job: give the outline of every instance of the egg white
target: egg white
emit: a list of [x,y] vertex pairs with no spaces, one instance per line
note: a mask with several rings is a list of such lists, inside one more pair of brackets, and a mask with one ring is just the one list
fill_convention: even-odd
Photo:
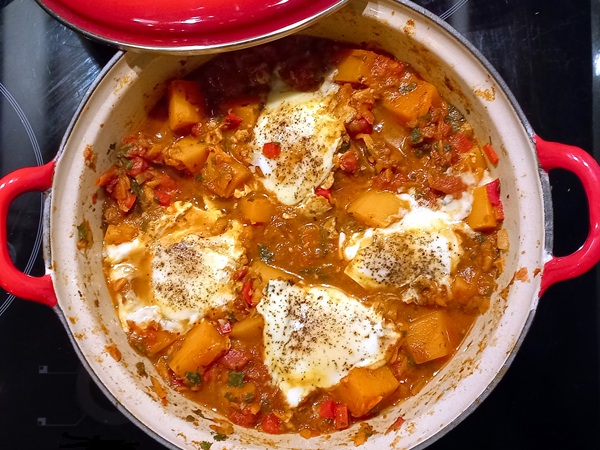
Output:
[[405,194],[398,196],[410,202],[411,208],[400,220],[385,228],[370,228],[349,237],[344,236],[340,243],[343,254],[349,262],[344,272],[364,288],[375,289],[383,287],[407,288],[402,297],[405,302],[419,302],[419,291],[410,287],[419,280],[427,280],[434,281],[440,286],[450,289],[453,274],[463,254],[461,234],[472,232],[462,220],[470,211],[471,198],[467,193],[459,200],[448,198],[441,200],[439,210],[420,205],[410,196]]
[[104,257],[109,266],[108,281],[115,282],[124,278],[129,282],[131,288],[123,294],[117,292],[118,314],[123,328],[128,332],[130,321],[143,329],[154,323],[158,323],[166,330],[183,334],[211,311],[222,308],[235,299],[236,294],[232,276],[246,252],[239,242],[243,226],[238,221],[233,221],[215,235],[214,228],[222,213],[214,210],[203,210],[188,203],[177,203],[167,208],[162,216],[148,226],[148,230],[131,241],[113,245],[105,245]]
[[264,361],[276,383],[291,407],[298,406],[314,389],[334,387],[354,367],[378,367],[385,363],[387,353],[400,337],[391,325],[384,323],[382,316],[356,299],[335,288],[327,286],[306,286],[283,280],[271,280],[264,289],[263,296],[256,309],[265,319],[264,337],[265,353]]
[[[314,194],[314,189],[322,184],[333,169],[333,157],[345,131],[344,120],[335,114],[336,94],[339,88],[336,84],[326,80],[319,91],[308,92],[285,91],[282,82],[274,83],[263,110],[257,120],[251,145],[252,149],[252,165],[260,169],[261,179],[266,189],[274,193],[280,202],[287,205],[295,205]],[[277,143],[282,151],[277,158],[267,158],[263,153],[263,146],[267,143]]]

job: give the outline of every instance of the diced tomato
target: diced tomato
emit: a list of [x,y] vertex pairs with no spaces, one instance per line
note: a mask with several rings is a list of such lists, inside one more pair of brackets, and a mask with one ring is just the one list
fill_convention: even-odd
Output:
[[340,430],[348,428],[349,422],[348,410],[347,406],[343,405],[336,404],[335,407],[334,425],[337,430]]
[[445,137],[449,135],[450,134],[452,130],[452,126],[444,122],[440,122],[439,125],[439,131],[441,135]]
[[242,122],[243,121],[241,117],[240,117],[236,114],[232,112],[229,112],[225,117],[223,121],[223,126],[224,124],[225,129],[234,129],[238,127]]
[[148,162],[142,158],[137,156],[135,156],[130,159],[131,161],[131,169],[127,170],[127,174],[132,177],[135,177],[146,170],[149,166]]
[[231,322],[227,321],[222,321],[224,322],[219,321],[217,328],[219,332],[221,335],[225,335],[231,333],[232,329],[232,327]]
[[249,306],[253,306],[252,297],[253,292],[253,288],[252,281],[245,281],[243,284],[241,291],[242,297],[246,302]]
[[171,204],[172,198],[171,194],[169,189],[166,188],[161,185],[159,185],[154,191],[154,197],[157,202],[162,206],[168,206]]
[[163,173],[156,177],[157,183],[159,185],[165,189],[171,191],[175,191],[178,187],[176,181],[168,175]]
[[360,134],[371,134],[373,130],[373,126],[366,118],[362,117],[352,119],[346,126],[346,130],[351,137],[355,137]]
[[271,434],[281,434],[281,420],[274,414],[270,413],[265,415],[262,421],[261,426],[264,432]]
[[430,187],[435,190],[441,192],[445,194],[457,195],[465,190],[467,186],[462,180],[462,178],[458,176],[454,176],[450,175],[441,174],[433,178],[429,183]]
[[319,411],[319,413],[320,417],[330,419],[334,419],[335,417],[335,402],[332,400],[326,400],[320,404]]
[[253,427],[256,422],[256,417],[249,408],[245,408],[241,410],[235,409],[232,408],[228,416],[229,420],[235,424],[246,427]]
[[359,165],[358,162],[358,157],[355,151],[347,151],[341,155],[339,163],[342,170],[349,173],[353,173],[357,170]]
[[466,153],[472,148],[473,144],[471,140],[462,133],[457,133],[450,137],[449,140],[451,145],[457,152],[462,153]]
[[270,159],[272,159],[276,158],[280,155],[281,151],[281,146],[277,143],[272,142],[268,142],[263,145],[263,152],[264,156]]
[[319,196],[323,197],[329,201],[331,200],[331,189],[326,189],[321,187],[317,187],[316,189],[315,187],[315,193],[318,197]]
[[223,366],[231,370],[239,370],[243,368],[249,361],[249,357],[243,352],[235,349],[230,349],[220,360]]
[[483,150],[491,164],[495,166],[498,164],[499,160],[499,156],[490,144],[486,144],[483,146]]

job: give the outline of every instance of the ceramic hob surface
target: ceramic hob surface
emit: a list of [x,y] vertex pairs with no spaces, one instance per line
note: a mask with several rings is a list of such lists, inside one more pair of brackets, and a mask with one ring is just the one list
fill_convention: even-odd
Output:
[[[582,277],[553,286],[541,300],[533,324],[509,370],[489,397],[465,420],[429,447],[433,449],[494,449],[600,448],[600,391],[596,271],[592,271]],[[593,124],[600,124],[600,3],[587,1],[537,0],[420,0],[416,2],[444,19],[466,36],[491,61],[514,94],[536,132],[545,139],[564,142],[587,149],[600,149],[600,125],[595,132]],[[55,312],[49,308],[15,298],[0,289],[0,441],[5,449],[159,449],[164,448],[123,416],[97,388],[80,363]],[[21,167],[46,163],[53,158],[73,114],[89,85],[117,50],[83,38],[51,18],[32,0],[0,0],[0,176]],[[22,195],[11,207],[8,223],[9,249],[17,267],[33,275],[43,273],[41,250],[41,194]],[[571,253],[582,243],[587,227],[586,201],[579,183],[570,173],[551,173],[555,214],[555,254]]]

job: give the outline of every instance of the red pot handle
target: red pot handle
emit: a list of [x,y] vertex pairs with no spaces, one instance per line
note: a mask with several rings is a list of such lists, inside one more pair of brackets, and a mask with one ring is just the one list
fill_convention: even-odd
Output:
[[580,148],[560,143],[545,141],[538,136],[534,136],[536,147],[541,166],[547,172],[552,169],[559,168],[571,171],[580,179],[587,197],[589,213],[589,233],[583,245],[576,251],[568,256],[560,257],[552,256],[550,260],[546,262],[542,276],[540,292],[540,297],[546,289],[554,283],[579,276],[591,269],[600,259],[600,167],[592,156]]
[[53,161],[44,165],[19,169],[7,175],[0,180],[0,285],[8,292],[18,297],[39,302],[54,308],[57,302],[51,277],[48,273],[40,277],[35,277],[25,274],[17,269],[12,262],[8,249],[7,226],[7,219],[9,207],[13,200],[25,192],[34,191],[43,192],[51,187],[55,164]]

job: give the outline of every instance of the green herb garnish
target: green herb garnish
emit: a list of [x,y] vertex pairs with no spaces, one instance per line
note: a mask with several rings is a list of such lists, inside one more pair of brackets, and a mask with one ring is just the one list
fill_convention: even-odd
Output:
[[419,129],[418,128],[414,128],[411,133],[411,142],[414,144],[420,143],[423,140],[422,135]]
[[244,376],[245,376],[244,372],[239,372],[234,370],[230,370],[229,373],[228,385],[234,387],[239,387],[243,386],[244,382]]
[[185,373],[185,377],[189,384],[193,386],[196,386],[202,383],[202,376],[200,373],[196,372],[186,371]]

